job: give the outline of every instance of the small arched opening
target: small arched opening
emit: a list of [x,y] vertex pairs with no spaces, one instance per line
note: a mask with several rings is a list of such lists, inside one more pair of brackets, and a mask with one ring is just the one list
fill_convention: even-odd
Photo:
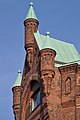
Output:
[[69,76],[66,80],[65,86],[65,90],[66,94],[70,94],[71,92],[71,78]]

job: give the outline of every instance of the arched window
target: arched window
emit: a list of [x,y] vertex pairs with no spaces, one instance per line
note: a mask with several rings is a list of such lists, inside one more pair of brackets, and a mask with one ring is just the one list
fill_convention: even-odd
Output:
[[68,77],[65,82],[65,92],[66,94],[70,94],[71,92],[71,81],[70,77]]

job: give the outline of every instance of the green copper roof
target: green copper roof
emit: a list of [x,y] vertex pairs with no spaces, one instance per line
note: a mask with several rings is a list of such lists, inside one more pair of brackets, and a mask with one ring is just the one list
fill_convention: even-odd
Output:
[[19,69],[18,74],[18,75],[14,84],[13,87],[20,86],[21,86],[21,82],[22,76],[21,75],[21,71]]
[[76,64],[76,62],[79,66],[80,64],[80,60],[74,62],[72,62],[65,64],[61,64],[60,62],[60,64],[55,62],[55,66],[58,67],[66,66],[72,64]]
[[45,36],[40,34],[39,31],[36,33],[34,33],[35,38],[39,48],[39,50],[41,50],[45,48],[49,48],[55,50],[57,54],[56,55],[55,61],[58,62],[62,63],[60,64],[58,65],[64,64],[71,63],[69,62],[74,62],[80,60],[80,56],[73,44],[67,43],[68,42],[63,42],[59,40],[49,37]]
[[46,41],[45,39],[43,46],[42,44],[42,49],[49,48],[54,50],[52,44],[52,43],[49,39],[48,41],[50,33],[48,32],[46,32]]
[[34,19],[38,20],[34,11],[33,7],[33,3],[31,1],[30,6],[26,19],[31,19],[29,18]]

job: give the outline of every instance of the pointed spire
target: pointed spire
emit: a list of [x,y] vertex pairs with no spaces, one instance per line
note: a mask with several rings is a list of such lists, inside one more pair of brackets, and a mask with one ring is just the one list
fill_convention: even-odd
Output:
[[36,19],[38,21],[37,17],[36,16],[35,12],[33,8],[33,3],[31,1],[30,6],[26,19],[31,19],[29,18],[34,19]]
[[13,87],[20,86],[21,86],[21,78],[22,80],[21,72],[22,71],[18,70],[18,75],[14,84]]
[[42,48],[43,49],[50,48],[48,49],[53,49],[52,43],[49,36],[50,36],[50,32],[46,32],[46,40],[45,40],[43,45]]

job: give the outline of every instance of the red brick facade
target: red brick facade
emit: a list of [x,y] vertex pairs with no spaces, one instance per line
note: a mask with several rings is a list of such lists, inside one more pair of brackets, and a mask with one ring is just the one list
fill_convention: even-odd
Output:
[[[15,118],[15,120],[80,120],[80,66],[77,64],[72,64],[57,68],[55,65],[55,61],[56,51],[55,51],[51,49],[43,49],[40,52],[35,39],[33,33],[38,31],[38,21],[34,19],[27,19],[29,20],[25,20],[24,24],[25,28],[25,46],[26,54],[25,61],[22,78],[21,87],[17,87],[19,86],[13,88],[13,107]],[[38,95],[40,92],[40,102],[36,105],[38,106],[34,107],[33,102]]]

